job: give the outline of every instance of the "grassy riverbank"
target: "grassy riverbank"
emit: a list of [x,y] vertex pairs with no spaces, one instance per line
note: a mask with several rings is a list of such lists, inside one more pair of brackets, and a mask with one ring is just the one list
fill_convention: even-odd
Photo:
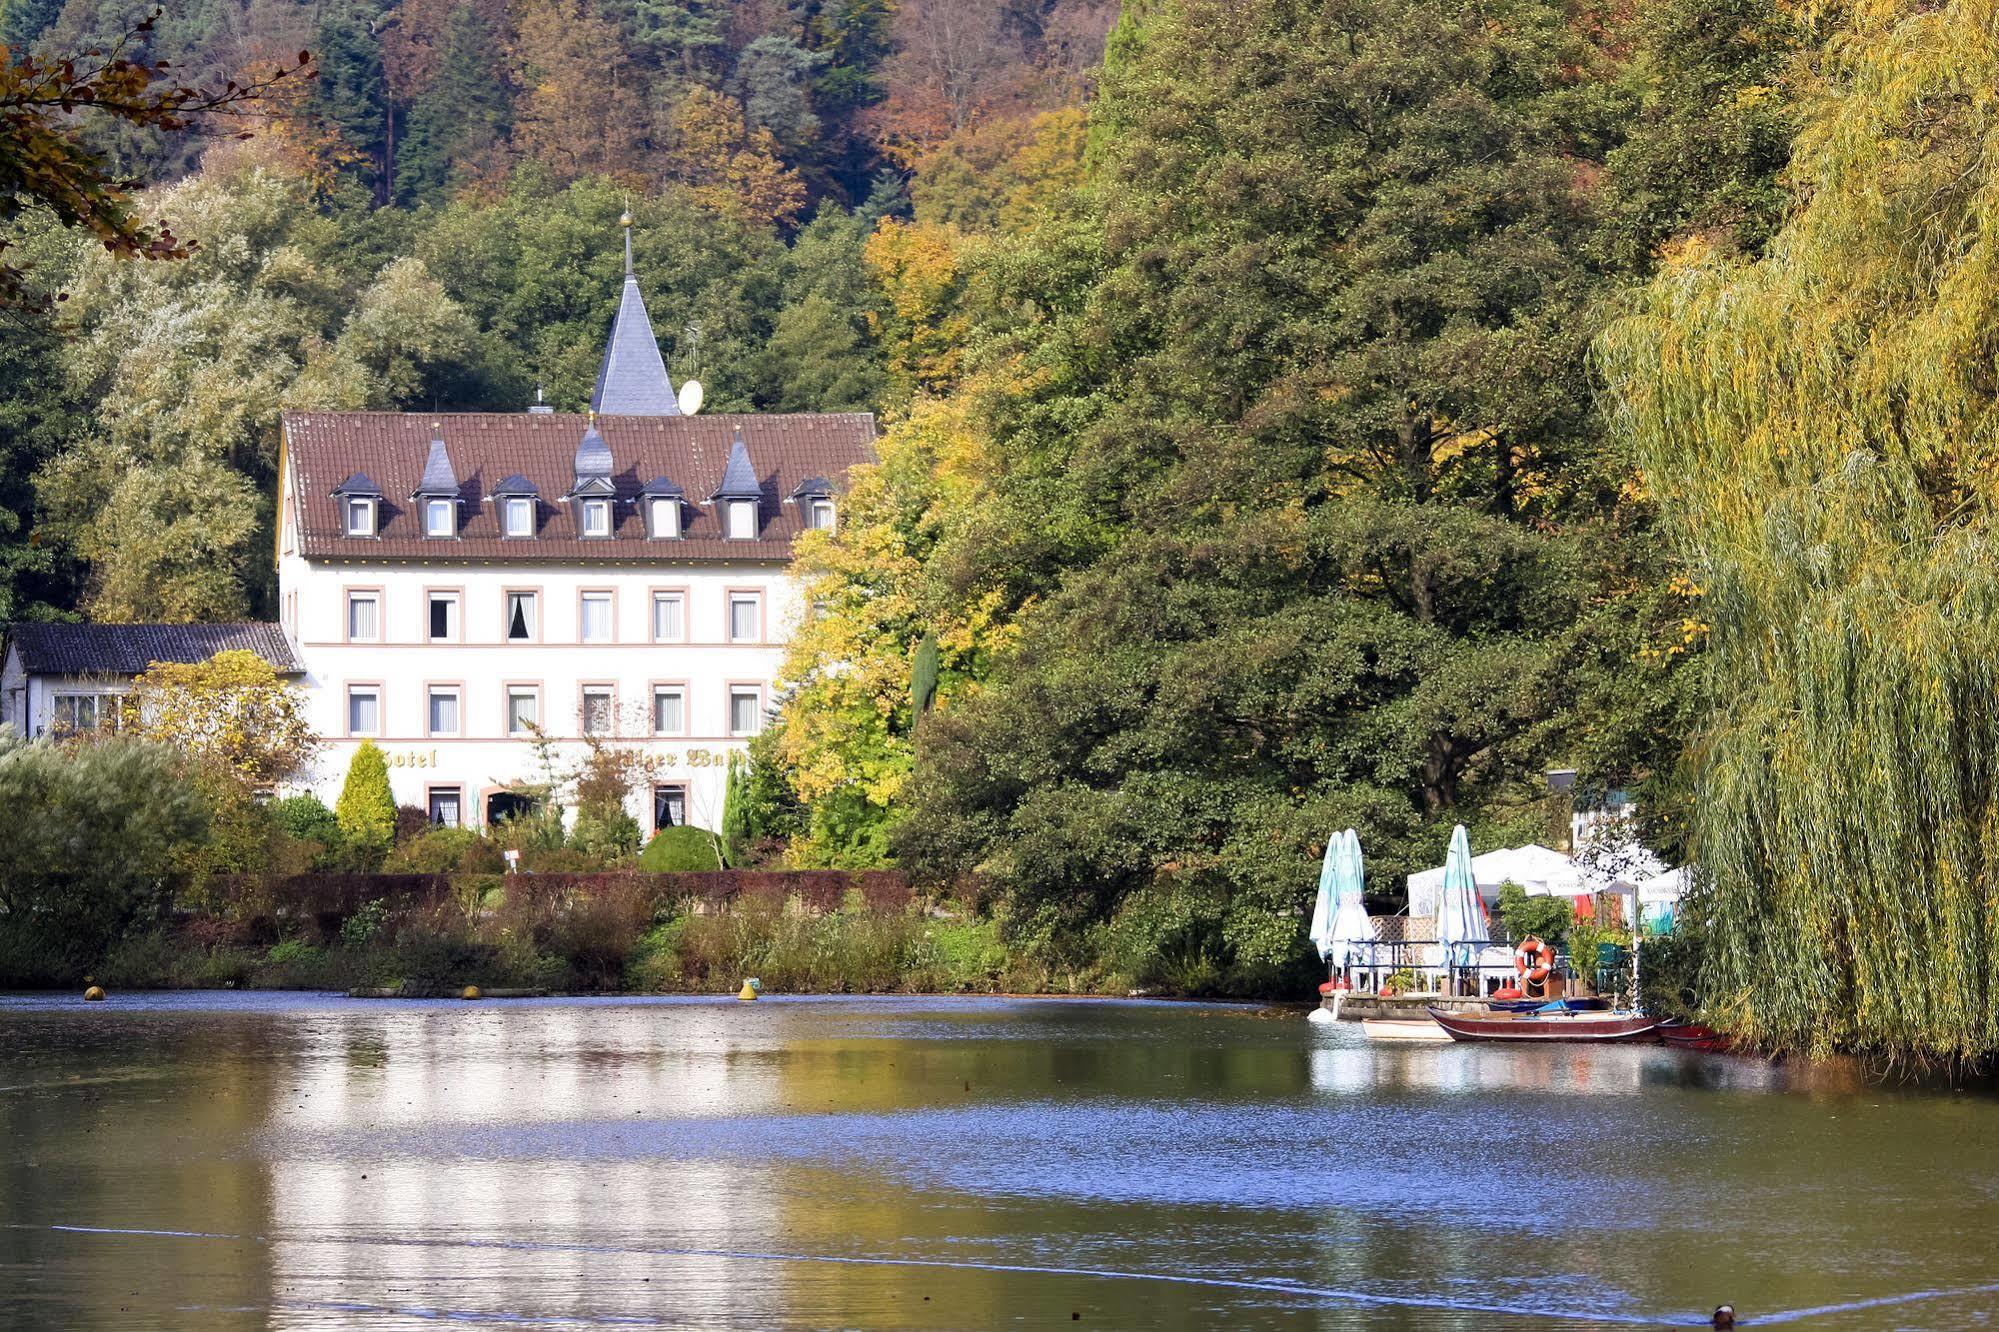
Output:
[[559,897],[501,892],[412,902],[368,901],[330,927],[313,928],[301,914],[275,929],[270,917],[209,913],[133,932],[114,942],[95,964],[46,967],[0,940],[0,987],[82,985],[88,978],[115,989],[401,989],[414,993],[454,993],[465,985],[592,993],[709,993],[736,988],[745,976],[758,976],[769,991],[791,993],[946,993],[1155,994],[1197,997],[1294,995],[1310,992],[1305,976],[1259,985],[1220,964],[1221,942],[1199,926],[1202,914],[1181,901],[1071,934],[1009,917],[1005,905],[913,896],[900,903],[870,900],[857,890],[828,906],[794,895],[748,894],[722,905],[690,899],[661,900],[634,882]]

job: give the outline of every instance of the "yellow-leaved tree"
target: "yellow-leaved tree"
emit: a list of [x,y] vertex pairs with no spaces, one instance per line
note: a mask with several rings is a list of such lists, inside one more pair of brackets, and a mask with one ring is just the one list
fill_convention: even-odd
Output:
[[174,746],[214,777],[226,777],[254,791],[267,791],[301,773],[321,746],[307,719],[303,694],[263,658],[248,650],[226,650],[201,663],[153,663],[136,678],[124,700],[123,723],[126,732]]

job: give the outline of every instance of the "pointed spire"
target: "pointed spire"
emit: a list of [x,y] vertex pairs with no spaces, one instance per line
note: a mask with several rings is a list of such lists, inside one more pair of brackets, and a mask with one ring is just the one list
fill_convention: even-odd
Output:
[[448,454],[448,450],[441,436],[434,436],[431,442],[421,480],[410,498],[458,498],[461,488]]
[[575,489],[580,490],[587,480],[610,480],[614,465],[613,455],[597,426],[593,412],[585,432],[578,444],[574,460]]
[[660,351],[632,264],[629,213],[619,219],[625,230],[626,260],[622,293],[590,404],[592,410],[606,414],[666,416],[680,415],[676,395]]
[[709,499],[761,499],[762,491],[739,427],[735,435],[720,483]]

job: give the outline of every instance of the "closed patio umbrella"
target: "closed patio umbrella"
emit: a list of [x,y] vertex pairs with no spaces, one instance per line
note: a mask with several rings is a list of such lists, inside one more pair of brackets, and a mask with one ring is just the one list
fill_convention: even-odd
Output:
[[1335,834],[1329,841],[1322,860],[1322,868],[1307,936],[1322,960],[1326,960],[1334,945],[1332,930],[1335,916],[1335,904],[1336,882],[1344,850],[1342,834]]
[[1335,966],[1342,969],[1372,962],[1372,946],[1377,938],[1373,922],[1366,913],[1364,902],[1364,872],[1362,854],[1357,834],[1351,827],[1338,839],[1342,852],[1337,865],[1333,893],[1333,916],[1329,931],[1331,957]]
[[1481,946],[1489,941],[1489,929],[1478,894],[1467,832],[1463,825],[1457,825],[1452,834],[1436,921],[1436,936],[1444,954],[1444,965],[1451,969],[1472,965]]

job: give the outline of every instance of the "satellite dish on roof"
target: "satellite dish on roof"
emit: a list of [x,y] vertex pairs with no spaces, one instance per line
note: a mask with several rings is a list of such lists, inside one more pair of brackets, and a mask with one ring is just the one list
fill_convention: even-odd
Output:
[[684,382],[677,395],[677,401],[680,412],[684,415],[691,416],[698,413],[704,401],[704,388],[698,380],[691,379]]

